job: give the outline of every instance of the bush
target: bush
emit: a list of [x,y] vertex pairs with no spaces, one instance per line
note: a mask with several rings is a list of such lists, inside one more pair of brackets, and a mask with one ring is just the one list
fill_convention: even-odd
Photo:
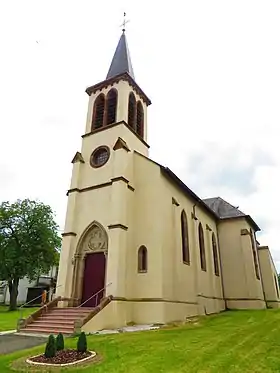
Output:
[[82,332],[79,337],[78,339],[77,346],[77,351],[78,351],[83,353],[87,351],[87,341],[86,336],[84,332]]
[[56,347],[57,351],[64,350],[64,338],[62,333],[59,333],[56,338]]
[[55,356],[56,354],[56,341],[53,335],[50,335],[47,342],[45,350],[45,354],[44,354],[46,358],[51,358]]

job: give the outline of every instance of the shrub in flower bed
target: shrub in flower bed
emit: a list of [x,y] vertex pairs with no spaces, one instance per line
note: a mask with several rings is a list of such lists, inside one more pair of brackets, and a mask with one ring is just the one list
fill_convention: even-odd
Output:
[[64,349],[64,338],[62,333],[59,333],[56,338],[56,347],[57,351],[65,350]]
[[53,358],[56,354],[56,341],[53,335],[50,335],[47,342],[45,349],[44,358],[48,359],[49,358]]
[[82,332],[79,337],[77,343],[77,349],[64,349],[64,339],[62,334],[58,334],[56,340],[53,335],[50,335],[45,349],[45,353],[38,356],[33,357],[29,359],[32,362],[38,363],[53,364],[64,364],[76,362],[92,355],[92,353],[87,350],[87,340],[86,336],[84,332]]

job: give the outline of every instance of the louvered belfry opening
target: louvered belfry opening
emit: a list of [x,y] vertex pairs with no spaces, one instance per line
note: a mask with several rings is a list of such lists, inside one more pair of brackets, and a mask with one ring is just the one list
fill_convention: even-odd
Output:
[[137,104],[137,110],[136,127],[136,131],[139,136],[143,137],[143,133],[144,119],[144,114],[143,107],[140,101],[138,101]]
[[116,118],[117,102],[117,93],[116,89],[111,89],[108,93],[106,99],[106,115],[107,113],[106,121],[106,125],[108,125],[116,122]]
[[105,98],[104,94],[100,94],[96,99],[95,101],[93,113],[92,125],[92,129],[96,129],[102,127],[103,123],[105,107]]
[[131,128],[135,129],[136,110],[136,102],[135,95],[131,92],[129,96],[128,111],[128,124]]

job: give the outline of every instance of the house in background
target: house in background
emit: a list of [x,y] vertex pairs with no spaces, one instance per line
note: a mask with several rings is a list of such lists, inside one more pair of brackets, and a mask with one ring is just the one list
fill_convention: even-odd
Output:
[[[54,287],[56,283],[58,268],[57,266],[53,266],[47,274],[40,275],[35,281],[31,281],[26,277],[20,280],[18,290],[18,296],[17,301],[18,305],[21,305],[30,302],[30,305],[40,305],[41,301],[40,295],[42,294],[43,290],[49,291],[51,287]],[[9,304],[10,299],[10,295],[7,281],[0,281],[0,304]],[[47,293],[47,301],[51,300],[52,294]],[[32,302],[33,299],[39,297],[39,298]]]

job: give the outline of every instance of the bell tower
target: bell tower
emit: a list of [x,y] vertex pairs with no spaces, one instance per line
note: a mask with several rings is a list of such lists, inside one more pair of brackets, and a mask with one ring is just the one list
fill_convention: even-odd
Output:
[[[110,283],[109,294],[119,297],[126,296],[127,283],[126,278],[126,259],[129,246],[129,232],[133,232],[132,211],[134,194],[134,150],[148,157],[147,130],[147,107],[152,103],[136,82],[133,70],[124,29],[123,30],[105,80],[87,88],[85,92],[89,95],[88,110],[85,132],[82,136],[82,144],[81,151],[76,153],[72,161],[73,165],[71,183],[70,188],[67,193],[68,199],[65,225],[63,237],[58,276],[58,289],[57,294],[80,303],[98,290],[93,288],[93,284],[100,287],[100,291],[108,294],[106,284]],[[92,268],[95,264],[103,271],[97,280],[93,278],[96,269]]]
[[89,96],[88,113],[87,117],[86,130],[83,138],[91,136],[96,139],[98,136],[92,136],[98,133],[104,132],[103,138],[109,137],[108,132],[118,125],[120,134],[124,134],[124,126],[131,133],[126,136],[131,150],[136,150],[148,156],[147,133],[147,107],[152,103],[136,82],[124,29],[123,29],[108,72],[105,80],[87,88],[86,92]]

